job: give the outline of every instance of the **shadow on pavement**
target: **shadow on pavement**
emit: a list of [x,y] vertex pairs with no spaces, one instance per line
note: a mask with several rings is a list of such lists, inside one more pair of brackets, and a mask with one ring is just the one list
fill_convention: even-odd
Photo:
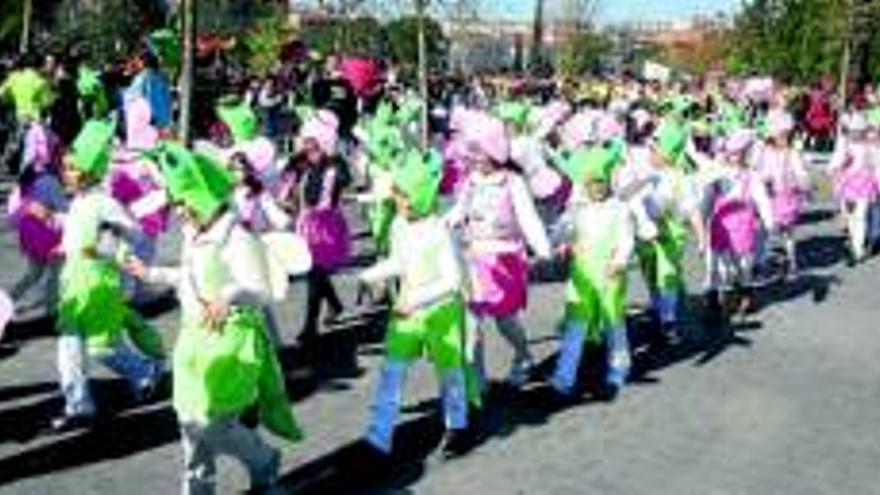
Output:
[[[101,405],[102,410],[113,415],[100,417],[93,428],[58,434],[58,440],[19,453],[0,460],[0,486],[20,480],[101,462],[122,458],[177,441],[179,435],[175,414],[167,402],[167,393],[152,401],[135,405],[133,399],[128,395],[126,384],[121,380],[99,381],[95,379],[93,383],[96,398]],[[53,397],[26,406],[0,412],[0,422],[3,426],[3,433],[0,437],[0,441],[28,442],[41,435],[50,436],[49,420],[60,411],[61,401],[59,397]]]

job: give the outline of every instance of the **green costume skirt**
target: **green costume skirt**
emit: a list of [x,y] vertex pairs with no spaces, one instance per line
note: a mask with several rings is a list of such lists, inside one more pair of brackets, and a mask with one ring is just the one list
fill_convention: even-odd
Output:
[[173,359],[173,405],[180,417],[206,423],[238,416],[255,405],[258,409],[260,420],[265,427],[280,437],[293,441],[301,439],[302,435],[290,407],[285,388],[282,371],[273,347],[269,342],[262,313],[249,309],[234,309],[221,329],[213,330],[196,323],[184,324],[175,347]]
[[613,279],[608,279],[604,273],[608,263],[598,263],[578,257],[573,260],[568,287],[568,294],[565,313],[566,321],[580,323],[587,332],[587,341],[594,343],[602,342],[607,331],[625,323],[626,314],[627,286],[625,273]]
[[110,261],[85,257],[71,257],[65,261],[60,278],[60,292],[58,314],[60,328],[63,333],[81,335],[86,338],[91,349],[110,348],[116,344],[122,333],[129,310],[127,306],[118,269]]
[[654,292],[670,292],[683,290],[684,286],[682,262],[688,238],[687,228],[680,222],[675,220],[667,220],[660,223],[660,234],[656,240],[640,242],[637,247],[637,254],[642,272],[649,287]]

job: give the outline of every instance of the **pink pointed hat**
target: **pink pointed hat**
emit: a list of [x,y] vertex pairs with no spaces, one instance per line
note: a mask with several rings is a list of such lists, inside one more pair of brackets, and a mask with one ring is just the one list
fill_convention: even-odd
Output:
[[577,149],[590,140],[594,139],[595,126],[598,115],[594,110],[586,110],[577,113],[564,123],[560,131],[560,136],[562,144],[565,148],[572,150]]
[[613,115],[606,113],[596,121],[595,136],[597,141],[602,142],[606,142],[624,137],[624,128],[618,118]]
[[735,131],[724,141],[723,150],[726,155],[738,155],[744,152],[754,143],[755,137],[755,133],[748,129],[740,129]]
[[328,155],[335,155],[338,138],[339,119],[332,111],[326,110],[319,110],[310,119],[305,122],[300,130],[299,138],[301,143],[307,139],[311,139],[315,140],[322,151]]
[[465,139],[469,146],[475,146],[497,163],[506,163],[510,156],[510,146],[506,128],[502,121],[488,114],[481,112],[469,112],[462,123]]
[[562,100],[554,100],[540,109],[537,114],[537,119],[536,134],[539,139],[543,139],[552,132],[567,118],[571,115],[572,109],[570,104]]

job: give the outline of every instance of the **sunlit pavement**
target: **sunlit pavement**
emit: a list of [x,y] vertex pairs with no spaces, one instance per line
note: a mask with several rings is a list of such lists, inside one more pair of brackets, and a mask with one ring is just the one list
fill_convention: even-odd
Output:
[[[484,423],[485,437],[467,457],[444,463],[434,453],[440,434],[432,370],[422,365],[411,377],[398,444],[400,454],[393,467],[353,475],[367,467],[354,445],[365,426],[381,359],[381,337],[368,314],[358,318],[351,273],[342,274],[338,282],[354,315],[323,338],[320,351],[311,356],[291,348],[284,352],[296,413],[308,436],[304,443],[284,448],[284,485],[294,493],[451,494],[640,494],[663,495],[871,494],[880,491],[880,429],[876,416],[880,400],[880,342],[877,282],[880,278],[880,261],[874,260],[856,268],[846,268],[839,233],[827,211],[818,209],[800,233],[802,259],[806,267],[798,280],[785,287],[769,287],[763,296],[767,306],[756,315],[734,325],[732,335],[717,328],[702,328],[695,313],[685,327],[686,343],[675,349],[639,354],[634,381],[612,405],[589,399],[565,408],[552,407],[539,379],[517,397],[495,388]],[[134,404],[118,381],[107,381],[105,370],[96,370],[98,398],[112,416],[94,432],[49,433],[43,428],[57,407],[54,342],[46,323],[13,328],[0,358],[0,493],[35,494],[171,494],[178,489],[180,454],[173,414],[166,399],[144,405]],[[526,321],[545,372],[557,344],[555,330],[561,310],[562,284],[535,284]],[[23,271],[12,236],[5,230],[0,237],[0,283],[8,288]],[[303,286],[296,284],[290,302],[279,307],[286,343],[294,343],[302,313]],[[220,464],[220,494],[247,489],[244,473],[232,462]],[[490,332],[489,360],[494,378],[503,378],[510,351]],[[160,304],[153,308],[169,345],[173,340],[177,313]],[[698,257],[691,255],[691,292],[699,292],[702,273]],[[633,301],[644,302],[644,291],[634,275]],[[693,314],[699,310],[696,299],[690,303]]]

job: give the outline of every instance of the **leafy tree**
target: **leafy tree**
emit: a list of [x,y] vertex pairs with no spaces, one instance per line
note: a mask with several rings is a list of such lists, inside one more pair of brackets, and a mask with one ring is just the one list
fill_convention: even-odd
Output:
[[[405,77],[413,76],[418,64],[418,18],[414,16],[405,16],[389,22],[386,26],[389,53],[393,62],[403,68]],[[434,68],[442,67],[447,49],[447,42],[440,26],[433,18],[426,18],[425,23],[426,48],[428,59]]]
[[608,53],[612,46],[611,39],[597,32],[590,30],[583,30],[576,33],[561,53],[558,65],[561,73],[566,76],[575,76],[597,71],[603,56]]
[[768,73],[791,81],[804,82],[838,70],[844,45],[851,27],[848,22],[848,0],[761,0],[746,4],[736,19],[734,28],[729,39],[730,49],[727,59],[729,69],[742,73],[757,71]]

